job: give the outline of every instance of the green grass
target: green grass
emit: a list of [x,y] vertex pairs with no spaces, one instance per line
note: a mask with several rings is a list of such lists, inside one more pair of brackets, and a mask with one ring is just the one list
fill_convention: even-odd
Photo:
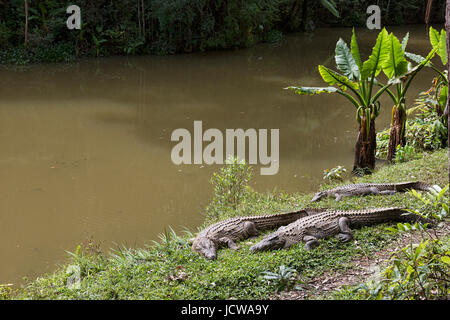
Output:
[[[351,261],[358,257],[367,256],[386,247],[397,235],[386,232],[387,224],[355,230],[355,237],[359,242],[341,243],[334,238],[321,240],[319,248],[307,252],[301,243],[286,250],[250,254],[249,247],[261,238],[245,240],[240,243],[242,250],[236,251],[225,249],[219,250],[218,259],[211,262],[191,251],[188,240],[191,235],[176,235],[172,232],[162,237],[161,241],[145,248],[137,249],[120,248],[106,255],[94,253],[87,249],[78,249],[70,259],[54,273],[46,275],[30,282],[23,288],[7,293],[0,286],[0,298],[29,299],[231,299],[265,299],[276,291],[276,283],[261,279],[264,271],[277,272],[281,264],[295,269],[303,279],[309,279],[331,270],[337,271],[352,268]],[[402,206],[419,209],[422,205],[409,193],[401,193],[389,196],[346,197],[338,203],[330,198],[311,205],[312,194],[290,194],[279,192],[261,194],[250,191],[236,210],[226,212],[219,219],[224,219],[230,216],[272,213],[304,207],[323,207],[341,209],[350,209],[389,206]],[[447,150],[441,150],[433,153],[425,154],[421,159],[395,165],[381,167],[373,175],[351,180],[353,182],[380,182],[418,180],[443,186],[448,183],[448,161]],[[67,289],[66,283],[69,276],[66,272],[68,265],[79,265],[81,272],[81,289]],[[217,220],[217,217],[207,216],[205,225]],[[323,184],[322,189],[332,187]]]

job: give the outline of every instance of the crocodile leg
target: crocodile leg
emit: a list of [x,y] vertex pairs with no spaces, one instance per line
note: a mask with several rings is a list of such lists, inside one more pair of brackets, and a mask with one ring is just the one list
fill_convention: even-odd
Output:
[[223,237],[218,240],[220,245],[224,245],[233,250],[239,250],[240,248],[233,240],[227,237]]
[[340,193],[336,193],[334,194],[335,198],[336,201],[340,201],[343,196],[344,195],[338,194]]
[[259,232],[256,227],[254,222],[249,221],[245,221],[244,224],[243,229],[244,227],[244,231],[249,237],[252,236],[258,236],[259,234]]
[[391,195],[396,193],[396,191],[392,190],[388,190],[378,191],[380,190],[376,187],[370,187],[369,190],[371,194],[380,195]]
[[343,242],[347,242],[351,240],[352,240],[353,236],[352,231],[350,228],[350,223],[349,219],[345,217],[341,217],[338,221],[339,230],[338,239]]
[[396,193],[396,191],[392,190],[387,190],[383,191],[378,192],[383,195],[392,195]]
[[310,250],[318,246],[319,244],[319,242],[317,238],[313,236],[309,235],[307,235],[303,237],[303,241],[306,242],[305,247],[306,250]]

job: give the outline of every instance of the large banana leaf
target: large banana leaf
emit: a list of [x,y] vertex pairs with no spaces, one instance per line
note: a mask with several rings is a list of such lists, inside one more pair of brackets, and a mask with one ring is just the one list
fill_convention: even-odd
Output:
[[405,52],[405,56],[407,57],[414,62],[418,63],[419,64],[426,59],[423,56],[416,54],[408,52]]
[[446,85],[441,88],[439,99],[439,102],[441,106],[445,106],[446,104],[448,93],[448,85]]
[[360,77],[360,72],[357,64],[350,50],[344,40],[341,37],[336,44],[335,55],[335,59],[337,67],[343,74],[346,77],[351,81],[358,81]]
[[437,48],[437,53],[441,59],[443,65],[446,65],[448,60],[447,54],[446,43],[446,32],[443,28],[440,33],[432,27],[430,27],[429,32],[429,37],[433,48]]
[[349,87],[352,91],[357,90],[359,86],[358,83],[354,82],[350,80],[346,77],[330,69],[329,69],[322,65],[319,65],[318,68],[321,75],[323,79],[327,84],[331,86],[333,85],[337,85],[344,91]]
[[375,78],[381,72],[382,68],[382,62],[387,59],[388,59],[389,55],[388,43],[389,37],[387,30],[384,27],[377,37],[376,43],[372,50],[372,52],[368,60],[363,63],[363,67],[361,71],[361,79],[364,80],[368,79],[370,77]]
[[409,32],[408,32],[403,39],[401,45],[403,51],[407,50],[406,49],[407,44],[409,39]]
[[301,95],[314,95],[322,93],[335,93],[340,90],[339,89],[335,87],[302,87],[290,86],[284,89],[286,89],[294,90],[295,93]]
[[427,56],[426,58],[425,58],[417,65],[404,74],[396,78],[391,79],[388,83],[393,84],[403,83],[405,84],[402,91],[401,96],[404,96],[407,91],[409,86],[413,79],[422,68],[430,63],[431,60],[435,55],[438,48],[434,48]]
[[408,63],[405,57],[404,51],[402,49],[402,45],[396,36],[392,33],[391,33],[387,42],[387,46],[389,53],[388,58],[382,61],[382,67],[383,71],[388,78],[397,77],[404,74],[408,71]]
[[355,31],[353,27],[351,42],[351,54],[354,59],[356,64],[357,64],[359,70],[362,70],[362,63],[360,55],[359,47],[357,41]]
[[[409,58],[411,60],[419,64],[420,64],[427,59],[426,58],[420,55],[407,52],[405,52],[405,56]],[[433,65],[431,61],[429,61],[424,65],[431,68],[440,75],[441,78],[448,83],[448,79],[447,76],[436,67]],[[437,50],[437,48],[434,49]],[[410,71],[412,70],[411,68]]]
[[447,43],[446,44],[447,37],[446,32],[443,28],[441,31],[440,37],[440,41],[439,48],[437,52],[440,57],[443,64],[444,65],[446,65],[448,61]]
[[290,86],[284,89],[294,90],[295,93],[301,95],[316,95],[322,93],[338,93],[342,95],[352,102],[353,105],[357,108],[359,108],[359,104],[357,100],[349,94],[346,93],[339,89],[335,87],[302,87]]

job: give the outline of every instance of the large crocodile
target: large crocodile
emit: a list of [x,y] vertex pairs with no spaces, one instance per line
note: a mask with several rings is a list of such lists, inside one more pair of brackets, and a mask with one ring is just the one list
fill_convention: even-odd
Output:
[[250,248],[250,252],[255,252],[276,249],[287,248],[302,241],[306,243],[305,248],[309,250],[315,247],[319,244],[318,239],[328,237],[336,234],[340,240],[344,242],[350,241],[353,237],[351,227],[358,227],[391,221],[418,221],[432,223],[431,221],[409,212],[402,208],[390,207],[392,208],[379,208],[362,210],[340,211],[328,211],[308,216],[301,218],[290,224],[280,227],[277,231],[266,236],[261,241]]
[[208,259],[215,259],[217,250],[221,246],[226,246],[235,250],[240,249],[235,242],[253,236],[257,236],[260,231],[276,228],[293,222],[303,217],[325,211],[327,209],[303,209],[298,211],[267,215],[260,215],[241,217],[236,217],[221,221],[211,225],[199,232],[196,238],[192,239],[192,250],[202,255]]
[[397,192],[403,192],[412,189],[427,191],[433,186],[424,182],[416,181],[412,182],[390,183],[366,183],[352,184],[341,186],[331,189],[323,191],[316,193],[311,202],[319,201],[321,199],[325,197],[332,196],[338,201],[343,197],[347,196],[360,195],[367,195],[371,194],[380,195],[393,194]]

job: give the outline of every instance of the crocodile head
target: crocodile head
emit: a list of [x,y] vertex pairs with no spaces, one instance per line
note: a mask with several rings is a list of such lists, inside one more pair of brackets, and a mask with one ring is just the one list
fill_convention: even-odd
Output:
[[216,256],[217,249],[216,244],[211,240],[205,237],[201,237],[203,238],[196,239],[193,241],[192,248],[195,252],[197,252],[202,255],[206,258],[210,260],[212,260],[216,259],[217,255]]
[[267,236],[258,243],[254,245],[249,250],[253,253],[260,251],[264,251],[283,248],[285,244],[285,240],[281,238],[276,234],[275,234]]
[[326,191],[321,191],[316,193],[311,201],[311,202],[315,202],[318,201],[327,195]]

